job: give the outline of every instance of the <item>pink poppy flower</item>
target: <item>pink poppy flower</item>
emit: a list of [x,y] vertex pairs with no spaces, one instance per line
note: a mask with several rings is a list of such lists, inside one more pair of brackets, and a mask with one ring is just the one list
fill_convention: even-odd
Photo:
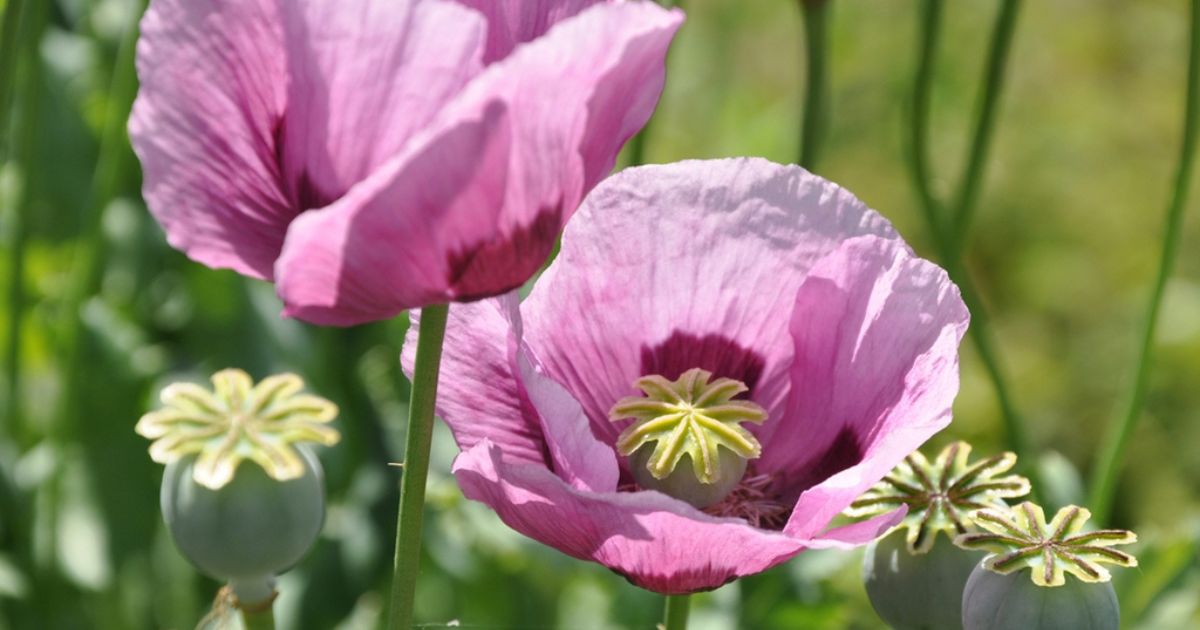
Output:
[[[945,271],[913,254],[886,220],[843,189],[801,169],[754,159],[731,159],[634,168],[610,177],[590,194],[565,230],[561,252],[522,304],[513,294],[451,310],[438,408],[462,450],[453,469],[465,496],[491,506],[510,527],[572,556],[601,563],[644,588],[669,595],[709,589],[781,563],[805,549],[864,544],[901,520],[902,510],[831,530],[829,522],[856,498],[949,421],[958,385],[957,349],[970,316]],[[732,472],[722,496],[705,497],[675,483],[677,477]],[[662,463],[678,465],[664,480],[653,474]],[[404,361],[411,371],[411,338]],[[682,499],[642,488],[648,484]]]
[[648,2],[598,2],[594,0],[203,0],[153,0],[142,22],[137,61],[141,87],[128,128],[144,170],[144,196],[171,244],[201,263],[276,282],[288,314],[318,323],[343,325],[388,317],[413,306],[497,295],[522,284],[543,264],[562,226],[588,190],[610,171],[620,148],[648,119],[662,90],[665,52],[683,16]]

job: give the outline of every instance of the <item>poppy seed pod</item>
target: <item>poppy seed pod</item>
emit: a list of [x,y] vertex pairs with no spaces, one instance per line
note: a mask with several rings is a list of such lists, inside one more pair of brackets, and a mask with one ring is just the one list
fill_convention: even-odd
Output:
[[921,554],[910,553],[907,549],[904,535],[898,531],[868,545],[863,568],[863,582],[871,604],[878,615],[895,630],[957,630],[961,628],[961,618],[963,587],[974,568],[981,558],[980,554],[959,549],[944,539],[934,544],[928,552]]
[[324,520],[324,480],[320,462],[303,442],[331,445],[339,441],[339,433],[327,425],[337,414],[336,406],[324,399],[303,393],[303,381],[294,374],[273,375],[257,384],[242,370],[228,369],[212,375],[213,391],[190,383],[174,383],[162,391],[163,408],[145,414],[137,423],[136,432],[154,441],[150,448],[151,459],[167,465],[161,488],[161,511],[175,542],[184,555],[205,574],[229,581],[239,601],[245,602],[270,601],[274,576],[296,564],[316,539]]
[[1037,586],[1023,572],[1004,575],[998,574],[979,566],[970,574],[962,596],[962,628],[969,630],[1118,630],[1120,623],[1119,605],[1111,582],[1094,583],[1072,580],[1059,587],[1052,588]]
[[762,423],[768,418],[765,410],[752,401],[732,399],[749,390],[742,382],[728,378],[712,379],[712,372],[696,368],[687,371],[675,382],[654,374],[640,379],[636,383],[645,395],[622,398],[608,414],[611,420],[636,419],[619,436],[616,443],[617,451],[629,457],[633,477],[642,488],[659,491],[702,509],[718,503],[727,497],[742,480],[747,468],[747,460],[761,456],[761,446],[753,435],[739,424],[743,422]]
[[851,504],[846,514],[855,517],[866,517],[884,513],[900,505],[906,506],[908,511],[901,526],[905,533],[896,532],[870,545],[864,560],[863,581],[872,605],[880,617],[899,630],[920,629],[955,630],[961,628],[962,588],[981,555],[958,549],[944,540],[938,545],[938,531],[952,535],[964,533],[973,526],[972,513],[983,506],[1004,507],[1004,499],[1023,495],[1029,491],[1029,480],[1017,475],[1006,474],[1016,463],[1015,454],[1005,453],[973,462],[969,458],[971,446],[964,442],[954,442],[947,446],[931,461],[919,452],[912,453],[886,477]]
[[963,594],[962,623],[966,630],[1047,630],[1065,628],[1081,630],[1114,630],[1119,627],[1120,615],[1115,592],[1108,582],[1112,577],[1101,563],[1130,567],[1138,565],[1133,556],[1111,547],[1137,541],[1134,533],[1123,530],[1082,531],[1090,515],[1088,510],[1075,506],[1063,507],[1048,523],[1041,507],[1026,501],[1012,510],[982,510],[975,515],[976,522],[986,531],[959,536],[954,543],[965,549],[984,549],[992,552],[969,578]]
[[270,578],[296,564],[315,541],[323,523],[325,502],[323,472],[319,462],[309,449],[302,446],[296,448],[305,466],[301,477],[285,481],[272,480],[259,466],[241,466],[229,483],[214,491],[194,481],[193,471],[196,461],[194,457],[177,460],[166,467],[161,490],[161,507],[164,519],[178,548],[201,571],[217,579],[251,583]]

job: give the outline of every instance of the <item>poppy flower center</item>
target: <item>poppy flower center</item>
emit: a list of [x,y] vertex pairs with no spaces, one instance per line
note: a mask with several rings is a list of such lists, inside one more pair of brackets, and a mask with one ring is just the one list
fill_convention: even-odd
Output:
[[[730,378],[712,379],[712,373],[697,367],[684,372],[675,382],[658,375],[647,375],[633,383],[644,395],[623,398],[614,405],[609,414],[611,421],[634,420],[618,437],[616,447],[619,453],[629,458],[634,477],[643,488],[658,490],[702,509],[721,501],[738,484],[746,470],[747,461],[761,456],[761,445],[753,435],[740,425],[744,422],[763,423],[767,418],[766,410],[751,401],[732,399],[749,390],[744,383]],[[684,459],[690,460],[690,466],[681,466]]]

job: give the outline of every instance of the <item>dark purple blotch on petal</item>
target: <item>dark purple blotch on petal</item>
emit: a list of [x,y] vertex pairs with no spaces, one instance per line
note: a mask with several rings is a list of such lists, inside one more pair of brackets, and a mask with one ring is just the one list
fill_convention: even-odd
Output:
[[852,467],[863,460],[865,452],[860,438],[851,426],[845,426],[837,434],[821,455],[814,458],[810,464],[806,465],[788,478],[783,478],[776,486],[788,503],[793,503],[801,493],[842,471]]
[[280,190],[284,191],[290,204],[296,215],[307,210],[325,207],[338,199],[345,191],[330,192],[321,190],[306,170],[301,172],[294,180],[289,181],[285,160],[286,152],[286,127],[288,119],[286,112],[276,120],[273,130],[273,144],[275,159],[275,164]]
[[472,301],[502,294],[519,287],[540,268],[551,252],[562,224],[563,209],[561,204],[541,210],[529,225],[519,227],[509,235],[472,246],[449,256],[449,281],[456,301]]
[[[706,569],[681,571],[661,574],[644,573],[640,575],[632,575],[610,568],[612,572],[622,577],[634,586],[665,595],[682,595],[716,590],[736,580],[738,576],[727,571],[714,567]],[[713,576],[719,573],[728,573],[720,583],[714,584]]]
[[641,375],[659,374],[669,380],[676,380],[687,370],[698,367],[712,372],[715,378],[724,377],[741,381],[750,389],[743,397],[753,399],[755,388],[764,370],[765,362],[760,355],[717,333],[700,336],[676,330],[664,341],[653,347],[643,346],[641,350]]

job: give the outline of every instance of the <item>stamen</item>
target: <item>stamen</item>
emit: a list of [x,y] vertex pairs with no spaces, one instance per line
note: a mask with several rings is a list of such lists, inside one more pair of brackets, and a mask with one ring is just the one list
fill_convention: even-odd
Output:
[[788,505],[777,500],[769,491],[773,478],[770,474],[748,475],[720,502],[703,510],[714,516],[740,518],[757,528],[776,530],[781,530],[786,524],[791,509]]

